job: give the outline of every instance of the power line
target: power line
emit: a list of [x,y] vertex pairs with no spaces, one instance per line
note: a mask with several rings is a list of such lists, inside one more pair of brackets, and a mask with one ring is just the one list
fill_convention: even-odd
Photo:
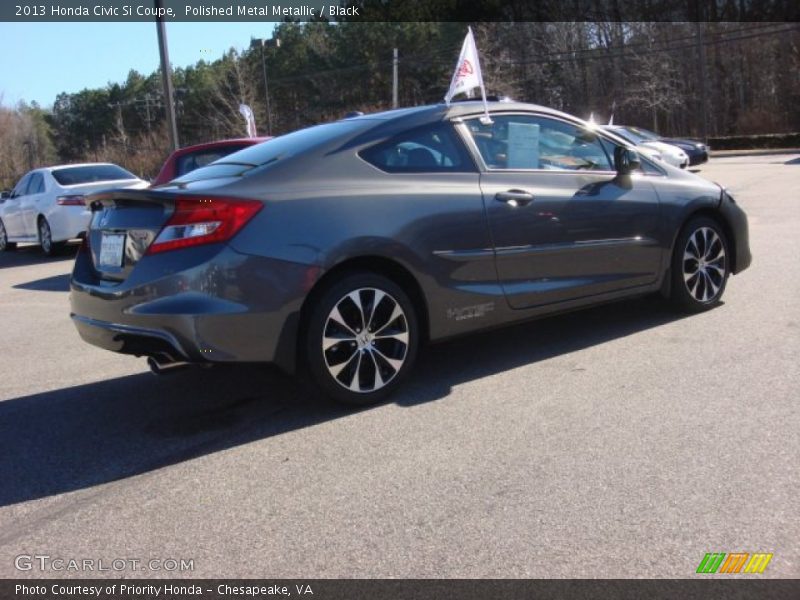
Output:
[[[600,60],[629,57],[633,48],[653,45],[653,41],[643,41],[616,46],[609,46],[583,49],[571,51],[558,51],[540,54],[536,58],[527,60],[505,60],[506,64],[517,66],[526,65],[560,63],[578,60]],[[701,43],[707,46],[729,43],[759,37],[780,34],[800,30],[798,26],[792,26],[775,29],[776,25],[771,23],[713,33]],[[354,65],[318,70],[302,74],[273,79],[274,83],[288,83],[316,77],[367,70],[392,65],[392,58]],[[450,51],[439,51],[426,56],[414,55],[400,60],[401,66],[444,66],[454,64],[453,56],[457,56],[457,47]],[[671,52],[693,48],[697,45],[694,36],[686,36],[671,40],[666,45],[651,47],[642,51],[637,51],[636,55]],[[730,37],[730,34],[748,31],[747,35]],[[675,42],[692,40],[691,44],[675,45]],[[759,31],[766,28],[772,28],[766,31]],[[435,58],[445,56],[446,53],[448,58]]]
[[[620,56],[620,54],[609,54],[608,50],[626,51],[643,46],[652,46],[653,42],[649,41],[643,41],[615,46],[605,46],[567,51],[558,51],[538,54],[537,58],[528,60],[510,60],[505,62],[516,65],[566,62],[572,60],[591,60],[609,58]],[[711,45],[800,30],[796,24],[788,27],[733,37],[712,38],[704,40],[704,45]],[[773,23],[767,25],[761,25],[722,32],[714,32],[713,36],[726,36],[731,33],[742,32],[751,32],[769,27],[773,29],[777,25]],[[448,59],[433,60],[429,57],[409,58],[402,62],[407,64],[411,63],[428,64],[434,63],[441,64],[450,64],[455,62]],[[646,53],[665,52],[696,47],[696,41],[689,44],[649,48]],[[678,41],[694,40],[694,35],[671,40],[666,44],[673,44]],[[563,56],[563,58],[551,58],[557,56]],[[599,53],[603,53],[599,56],[595,56]]]
[[[620,47],[616,53],[607,53],[597,56],[586,56],[578,57],[578,60],[599,60],[611,58],[623,58],[635,55],[635,56],[665,52],[671,52],[679,50],[683,50],[696,47],[698,43],[675,46],[666,46],[658,48],[651,48],[646,50],[633,52],[626,46]],[[796,31],[800,31],[800,27],[794,26],[765,32],[720,39],[706,39],[701,42],[705,46],[723,44],[770,35],[774,35]],[[537,59],[526,61],[508,61],[514,65],[534,64],[547,63],[557,63],[577,60],[573,57],[556,59]]]

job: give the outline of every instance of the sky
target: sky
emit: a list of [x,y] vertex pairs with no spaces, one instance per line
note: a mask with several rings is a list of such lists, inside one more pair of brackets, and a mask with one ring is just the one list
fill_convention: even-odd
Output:
[[[29,102],[35,101],[45,108],[51,106],[60,92],[77,92],[86,88],[104,87],[110,82],[124,83],[131,68],[147,75],[160,67],[155,23],[4,23],[0,27],[0,103],[10,107],[22,100]],[[240,50],[248,46],[251,37],[269,37],[275,25],[271,22],[227,23],[203,23],[173,22],[166,25],[169,56],[173,67],[187,67],[202,59],[215,60],[232,47]]]

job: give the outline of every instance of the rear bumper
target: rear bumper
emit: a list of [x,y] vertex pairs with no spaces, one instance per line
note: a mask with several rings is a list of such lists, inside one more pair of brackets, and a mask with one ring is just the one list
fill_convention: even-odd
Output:
[[81,338],[88,343],[110,351],[138,356],[150,356],[171,361],[189,361],[188,354],[174,336],[162,330],[154,330],[101,321],[78,315],[73,313],[71,316]]
[[709,158],[708,151],[697,151],[695,152],[689,153],[689,165],[692,166],[703,164],[707,162]]
[[688,162],[688,157],[685,158],[680,156],[674,155],[663,155],[663,160],[668,164],[676,168],[682,169],[687,167]]
[[88,343],[115,352],[195,363],[224,362],[273,362],[290,371],[294,368],[297,317],[308,287],[310,266],[243,254],[221,244],[143,257],[125,281],[116,284],[99,280],[93,269],[89,252],[79,252],[72,275],[70,295],[71,315],[80,336]]
[[54,242],[60,242],[80,237],[87,231],[91,218],[91,211],[86,208],[79,206],[61,206],[51,211],[46,217],[50,226],[52,238]]

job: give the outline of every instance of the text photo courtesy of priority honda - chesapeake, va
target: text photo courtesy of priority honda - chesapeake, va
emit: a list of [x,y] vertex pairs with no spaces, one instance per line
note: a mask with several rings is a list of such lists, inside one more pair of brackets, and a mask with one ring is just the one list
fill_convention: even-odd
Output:
[[794,2],[660,1],[626,8],[613,2],[301,2],[158,0],[143,2],[50,2],[0,7],[0,232],[0,598],[147,598],[480,599],[502,597],[791,598],[800,576],[800,529],[796,518],[798,437],[800,232],[800,27]]

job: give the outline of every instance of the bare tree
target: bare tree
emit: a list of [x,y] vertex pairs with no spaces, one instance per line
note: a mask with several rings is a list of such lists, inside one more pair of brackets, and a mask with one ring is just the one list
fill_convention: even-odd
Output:
[[652,115],[652,129],[658,132],[659,128],[658,116],[660,112],[668,113],[674,110],[683,103],[680,91],[681,87],[678,69],[669,53],[652,51],[652,47],[647,47],[632,59],[631,64],[632,79],[627,88],[627,93],[620,103],[624,106],[642,107]]
[[239,111],[240,104],[246,104],[255,107],[257,100],[257,78],[247,68],[247,62],[240,57],[235,51],[231,51],[223,61],[223,67],[213,80],[213,91],[209,106],[210,110],[210,116],[214,123],[215,130],[219,133],[219,137],[241,137],[246,131],[245,122]]
[[44,112],[35,104],[31,106],[21,103],[14,109],[2,107],[2,94],[0,94],[0,186],[4,189],[12,186],[17,179],[28,170],[47,164],[55,159],[55,153],[47,125],[44,120]]

